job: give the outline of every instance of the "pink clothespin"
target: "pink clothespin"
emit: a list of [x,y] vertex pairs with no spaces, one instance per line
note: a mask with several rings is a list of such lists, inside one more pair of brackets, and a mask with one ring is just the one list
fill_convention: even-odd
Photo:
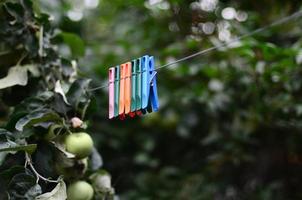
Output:
[[114,83],[115,73],[115,69],[116,68],[112,67],[109,70],[109,79],[108,77],[109,81],[109,119],[112,119],[114,116]]

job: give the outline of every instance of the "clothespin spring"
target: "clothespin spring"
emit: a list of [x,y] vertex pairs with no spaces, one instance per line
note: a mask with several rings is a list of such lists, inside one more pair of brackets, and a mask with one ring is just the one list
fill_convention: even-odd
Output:
[[154,69],[153,72],[150,78],[150,84],[153,85],[152,82],[157,73],[156,69],[155,71]]

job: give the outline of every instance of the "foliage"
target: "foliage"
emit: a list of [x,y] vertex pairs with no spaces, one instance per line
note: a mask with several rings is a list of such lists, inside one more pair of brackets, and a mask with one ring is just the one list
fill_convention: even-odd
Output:
[[[145,54],[155,55],[158,66],[206,48],[219,45],[229,39],[249,32],[301,9],[301,2],[289,0],[263,1],[244,1],[226,0],[222,1],[188,0],[80,1],[65,0],[39,1],[34,3],[35,15],[16,15],[14,11],[0,13],[6,20],[1,20],[1,46],[0,73],[3,78],[13,66],[23,68],[29,79],[25,87],[18,86],[26,81],[12,80],[15,86],[0,90],[0,117],[3,129],[0,135],[5,148],[21,148],[20,152],[0,153],[0,160],[7,156],[1,167],[1,174],[12,183],[0,183],[6,186],[4,190],[14,195],[29,195],[54,191],[55,184],[45,184],[40,181],[39,186],[35,185],[35,175],[30,168],[23,168],[24,152],[31,153],[36,169],[46,177],[57,178],[60,173],[50,167],[64,156],[71,157],[58,142],[54,144],[44,140],[49,137],[48,131],[60,135],[69,130],[74,132],[69,119],[75,116],[86,120],[83,125],[93,136],[96,148],[101,151],[106,161],[103,165],[111,172],[114,185],[122,199],[298,199],[302,197],[299,187],[301,183],[301,133],[301,62],[301,18],[271,29],[232,45],[159,71],[157,79],[161,106],[159,112],[123,122],[117,120],[107,121],[107,96],[106,89],[88,93],[86,88],[106,84],[107,68]],[[102,164],[102,158],[94,151],[85,180],[103,182],[104,173],[97,170]],[[68,186],[74,175],[81,173],[85,165],[83,161],[66,161],[63,166],[73,166],[64,179]],[[234,8],[237,13],[249,16],[245,21],[240,18],[225,19],[221,12],[226,8]],[[22,176],[28,177],[22,182],[25,189],[19,190],[13,189]],[[217,2],[213,10],[209,7],[200,8],[203,2]],[[112,193],[111,189],[100,187],[94,182],[94,190]],[[215,25],[212,32],[204,32],[205,23]],[[91,9],[85,2],[98,2],[98,7]],[[27,146],[37,144],[36,151],[28,151]],[[28,6],[21,1],[17,10]],[[4,9],[12,9],[9,3]],[[51,21],[43,12],[49,13]],[[103,193],[96,196],[103,199]],[[41,38],[41,24],[43,29]],[[35,113],[40,108],[41,112]]]
[[[157,79],[161,106],[160,111],[141,118],[124,122],[107,120],[107,102],[102,99],[107,96],[106,92],[95,92],[98,105],[95,109],[96,115],[90,128],[91,132],[96,132],[95,136],[106,160],[105,166],[112,172],[117,191],[126,199],[299,199],[302,195],[298,186],[300,184],[301,148],[299,144],[301,139],[301,110],[301,18],[263,32],[229,47],[215,51],[159,71]],[[219,36],[221,26],[226,27],[232,37],[240,36],[290,14],[302,7],[300,1],[266,1],[261,3],[254,1],[220,1],[214,13],[192,9],[192,3],[201,1],[174,0],[156,1],[137,1],[129,2],[121,1],[100,1],[98,9],[89,13],[78,25],[68,29],[81,33],[87,44],[88,53],[81,61],[84,71],[94,78],[95,86],[103,84],[99,77],[106,79],[108,67],[145,54],[155,55],[158,66],[206,48],[219,45],[224,41]],[[226,6],[248,14],[248,19],[242,22],[235,19],[227,20],[220,15]],[[212,22],[216,25],[213,34],[205,34],[200,27],[207,22]],[[66,23],[64,18],[62,28]]]
[[[89,181],[88,177],[102,166],[101,157],[95,149],[89,159],[77,160],[75,156],[65,150],[64,143],[64,136],[73,132],[84,131],[85,124],[74,125],[72,119],[84,120],[86,111],[91,101],[91,95],[88,91],[90,80],[77,75],[77,63],[76,59],[84,53],[84,43],[77,35],[61,31],[54,26],[50,20],[50,16],[42,12],[29,0],[8,0],[0,3],[0,23],[1,27],[0,34],[0,63],[1,67],[0,92],[1,117],[0,142],[0,199],[51,199],[56,200],[67,199],[65,181],[68,185],[76,179]],[[58,46],[64,44],[69,45],[73,56],[69,58],[62,57],[58,51]],[[107,195],[101,191],[99,195]],[[110,197],[114,190],[110,190]]]

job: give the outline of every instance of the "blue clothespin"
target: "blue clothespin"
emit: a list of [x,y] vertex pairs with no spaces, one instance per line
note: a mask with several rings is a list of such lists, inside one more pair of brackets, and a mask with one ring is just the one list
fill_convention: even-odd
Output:
[[141,108],[144,113],[145,108],[146,110],[148,105],[149,90],[150,86],[149,79],[148,66],[149,56],[145,55],[146,56],[141,57],[141,61],[142,79],[142,106]]
[[154,57],[152,56],[150,56],[148,62],[148,71],[149,77],[148,75],[149,80],[148,81],[149,85],[148,92],[148,109],[147,107],[148,112],[153,112],[158,111],[159,107],[159,103],[157,90],[156,77],[157,73],[155,70],[155,64]]
[[152,56],[143,56],[143,64],[142,62],[143,67],[142,72],[143,70],[142,77],[142,104],[142,110],[141,108],[142,113],[153,112],[157,111],[159,107],[158,95],[157,92],[156,75],[154,57]]

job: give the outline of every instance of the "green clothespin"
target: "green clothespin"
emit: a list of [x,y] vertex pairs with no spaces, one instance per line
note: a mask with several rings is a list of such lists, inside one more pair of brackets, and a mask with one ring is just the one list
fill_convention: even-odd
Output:
[[142,73],[141,75],[142,71],[141,72],[142,68],[142,58],[138,58],[140,59],[136,59],[136,88],[135,86],[136,92],[136,111],[137,111],[141,110],[142,106]]
[[137,76],[136,71],[136,67],[138,62],[137,59],[133,59],[135,60],[132,60],[132,64],[131,73],[132,73],[131,78],[131,112],[135,112],[136,110],[136,95],[137,91],[136,86],[136,78]]
[[117,117],[119,114],[119,98],[120,82],[120,67],[119,65],[115,67],[115,71],[114,84],[114,117]]

